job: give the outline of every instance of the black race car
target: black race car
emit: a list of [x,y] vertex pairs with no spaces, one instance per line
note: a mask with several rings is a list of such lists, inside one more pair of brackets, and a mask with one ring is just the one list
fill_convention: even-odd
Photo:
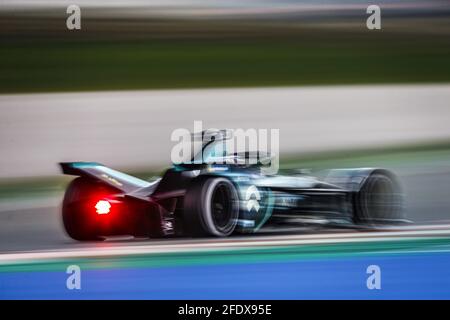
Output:
[[249,152],[226,154],[227,162],[219,164],[215,161],[208,161],[208,150],[215,150],[214,145],[220,143],[228,136],[220,131],[202,147],[202,161],[193,161],[174,165],[164,173],[160,179],[150,182],[113,170],[98,163],[86,162],[60,163],[63,173],[78,176],[67,188],[62,207],[63,224],[68,234],[76,240],[100,240],[113,235],[127,235],[152,238],[181,235],[225,237],[235,233],[253,233],[262,229],[281,229],[285,227],[314,223],[340,225],[354,227],[372,227],[384,224],[403,222],[402,195],[398,181],[394,174],[387,170],[374,168],[334,169],[319,172],[314,176],[301,172],[291,175],[266,175],[261,172],[261,168],[267,161],[248,162]]

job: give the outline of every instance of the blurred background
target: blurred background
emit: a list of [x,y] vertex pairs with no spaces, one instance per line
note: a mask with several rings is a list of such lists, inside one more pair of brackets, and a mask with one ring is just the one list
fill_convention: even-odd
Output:
[[[450,218],[450,204],[447,199],[450,186],[450,2],[438,0],[380,0],[373,2],[350,0],[281,0],[202,1],[190,0],[47,1],[1,0],[0,8],[0,208],[6,221],[0,235],[10,243],[19,228],[48,236],[47,222],[40,228],[25,223],[12,212],[39,209],[44,222],[58,214],[56,210],[42,210],[38,208],[57,208],[65,186],[71,177],[62,177],[56,164],[61,161],[94,161],[147,178],[152,178],[170,164],[171,132],[179,127],[193,130],[193,120],[203,120],[204,127],[280,129],[281,169],[362,166],[386,166],[400,175],[408,195],[407,205],[409,216],[416,222],[443,221]],[[368,30],[366,7],[375,3],[381,7],[381,30]],[[81,30],[68,30],[66,9],[73,3],[81,8]],[[14,248],[6,243],[2,250]]]
[[[167,299],[226,298],[357,298],[449,298],[450,142],[450,1],[446,0],[378,0],[374,2],[353,0],[114,0],[0,0],[0,289],[0,299],[11,298],[138,298]],[[113,240],[102,243],[78,243],[68,238],[60,224],[60,205],[66,185],[73,178],[59,173],[58,161],[94,161],[150,180],[170,165],[171,133],[178,128],[193,130],[194,119],[203,121],[203,128],[280,129],[281,173],[298,173],[297,168],[312,169],[369,166],[390,168],[399,176],[405,193],[406,216],[414,223],[402,229],[375,233],[344,229],[301,228],[294,234],[237,236],[230,239]],[[83,291],[66,290],[66,265],[79,264],[83,270]],[[366,289],[366,268],[375,263],[383,269],[383,291]],[[81,10],[81,30],[67,30],[67,6],[78,5]],[[381,7],[381,30],[369,30],[366,26],[368,5]]]
[[[370,30],[366,29],[367,7],[373,2],[354,0],[291,0],[205,1],[183,0],[77,1],[53,0],[43,1],[3,0],[0,5],[1,66],[0,89],[3,93],[177,88],[352,84],[448,82],[448,64],[450,21],[450,4],[444,0],[380,0],[375,3],[381,7],[382,30]],[[71,31],[66,28],[66,9],[72,3],[81,8],[81,31]]]

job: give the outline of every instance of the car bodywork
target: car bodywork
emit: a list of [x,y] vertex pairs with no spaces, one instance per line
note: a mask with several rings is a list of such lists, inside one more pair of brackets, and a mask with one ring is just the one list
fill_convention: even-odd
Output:
[[[397,178],[388,170],[373,168],[339,169],[324,170],[316,176],[302,172],[294,175],[265,175],[261,173],[261,163],[248,165],[243,154],[234,154],[232,163],[196,163],[192,162],[175,164],[164,173],[160,179],[149,182],[109,168],[101,164],[92,162],[66,162],[60,164],[64,174],[82,177],[90,184],[99,186],[98,191],[92,193],[92,199],[84,200],[84,204],[67,204],[78,206],[71,212],[72,216],[81,210],[87,210],[98,236],[107,236],[125,234],[137,237],[158,237],[190,234],[189,219],[185,218],[185,197],[193,182],[207,178],[224,178],[232,183],[237,192],[238,215],[233,233],[252,233],[264,228],[277,228],[307,223],[336,224],[348,226],[371,226],[381,223],[403,222],[401,203],[402,196]],[[379,193],[384,196],[370,200],[363,192],[373,175],[389,179],[389,190]],[[108,214],[97,214],[93,208],[102,199],[108,202]]]

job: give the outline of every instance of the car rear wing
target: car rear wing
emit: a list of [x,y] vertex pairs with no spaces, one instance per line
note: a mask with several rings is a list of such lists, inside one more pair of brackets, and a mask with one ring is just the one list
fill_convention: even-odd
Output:
[[65,162],[60,164],[63,174],[72,175],[91,178],[102,182],[120,191],[127,192],[127,193],[138,189],[147,187],[151,185],[151,183],[116,170],[107,167],[99,163],[93,162]]

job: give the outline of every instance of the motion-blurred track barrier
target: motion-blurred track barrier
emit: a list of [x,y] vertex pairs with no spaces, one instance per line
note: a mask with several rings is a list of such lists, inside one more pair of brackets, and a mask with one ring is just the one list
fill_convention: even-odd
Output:
[[170,164],[170,152],[173,145],[170,140],[171,132],[177,128],[190,128],[196,120],[202,120],[205,126],[213,128],[280,128],[280,157],[290,153],[300,154],[304,152],[390,145],[413,142],[423,142],[450,138],[449,117],[450,85],[398,85],[394,86],[346,86],[324,87],[194,90],[131,91],[84,93],[0,95],[1,116],[0,121],[0,178],[59,175],[57,162],[74,161],[98,161],[114,168],[139,170],[164,166]]

